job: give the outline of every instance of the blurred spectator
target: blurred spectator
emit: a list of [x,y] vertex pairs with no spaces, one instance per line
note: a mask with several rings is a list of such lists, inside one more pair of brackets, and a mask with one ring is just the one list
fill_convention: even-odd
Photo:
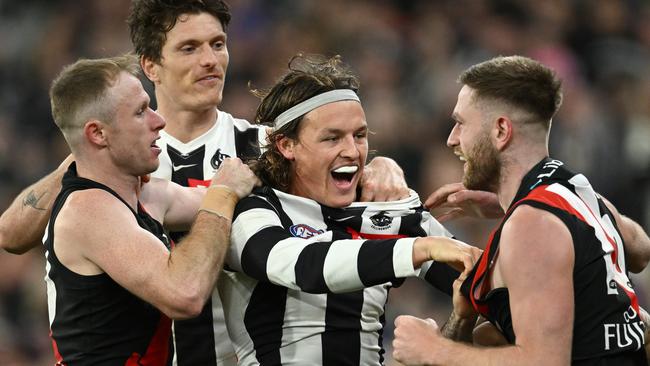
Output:
[[[417,0],[297,1],[230,0],[234,18],[228,31],[231,59],[222,108],[239,117],[252,118],[258,101],[248,92],[248,83],[257,88],[269,87],[295,52],[341,54],[362,78],[361,94],[370,127],[374,134],[371,149],[396,159],[405,170],[407,181],[424,197],[442,184],[459,180],[461,164],[444,145],[451,126],[450,116],[459,87],[454,81],[461,69],[498,54],[520,54],[533,57],[556,69],[564,80],[565,102],[552,127],[551,148],[555,157],[593,177],[603,178],[593,182],[595,189],[613,201],[621,211],[637,220],[650,230],[650,79],[650,3],[637,0],[515,0]],[[62,66],[80,58],[113,55],[131,50],[126,22],[130,0],[103,1],[41,0],[22,1],[0,0],[0,206],[3,210],[21,189],[55,167],[68,154],[51,118],[47,94],[50,82]],[[53,365],[43,283],[44,259],[41,249],[21,257],[0,253],[0,365]],[[389,349],[393,316],[403,313],[432,317],[443,323],[449,312],[449,300],[417,281],[408,281],[389,302],[384,345]],[[459,220],[448,227],[459,238],[483,247],[494,222]],[[642,305],[650,306],[650,279],[647,271],[635,278]],[[387,352],[387,365],[394,365]]]

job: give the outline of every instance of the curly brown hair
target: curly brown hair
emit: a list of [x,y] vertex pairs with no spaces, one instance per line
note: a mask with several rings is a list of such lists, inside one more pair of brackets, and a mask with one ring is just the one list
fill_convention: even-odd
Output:
[[158,63],[161,59],[162,49],[166,41],[166,35],[175,25],[181,15],[192,14],[209,13],[219,20],[225,32],[231,16],[228,4],[221,0],[134,0],[127,21],[130,28],[131,39],[136,53],[140,56]]
[[[252,90],[255,95],[262,99],[256,113],[255,122],[262,125],[273,126],[274,119],[280,114],[299,103],[319,94],[336,89],[350,89],[358,93],[359,85],[359,79],[342,60],[339,55],[330,58],[320,55],[307,55],[299,54],[291,58],[288,65],[288,72],[279,79],[268,91]],[[280,138],[286,137],[297,141],[302,115],[288,123],[278,130],[273,131],[268,137],[268,143],[265,147],[266,150],[258,160],[250,162],[252,169],[264,184],[286,192],[290,188],[292,170],[290,161],[284,157],[278,149],[276,143]]]

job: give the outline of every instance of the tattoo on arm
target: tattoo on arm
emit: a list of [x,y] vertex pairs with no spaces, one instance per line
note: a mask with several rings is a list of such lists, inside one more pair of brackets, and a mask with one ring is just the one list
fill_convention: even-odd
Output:
[[44,207],[39,207],[39,203],[40,201],[44,196],[47,192],[42,193],[37,197],[35,192],[32,189],[23,199],[23,208],[27,206],[29,206],[37,210],[43,211],[48,209]]
[[460,319],[452,312],[450,317],[446,324],[442,327],[441,332],[444,337],[456,341],[467,342],[472,343],[472,334],[473,324],[475,323],[475,319]]

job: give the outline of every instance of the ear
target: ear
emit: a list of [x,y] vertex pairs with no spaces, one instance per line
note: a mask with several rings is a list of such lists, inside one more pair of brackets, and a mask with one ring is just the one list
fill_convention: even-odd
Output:
[[140,59],[140,63],[143,71],[146,76],[149,80],[155,84],[159,82],[160,79],[158,74],[159,72],[160,65],[152,60],[142,56]]
[[294,147],[295,149],[296,142],[292,139],[283,135],[281,135],[276,139],[275,144],[280,153],[288,160],[294,160],[295,158]]
[[90,120],[83,126],[83,132],[86,139],[88,141],[93,145],[100,147],[106,147],[108,144],[107,140],[107,136],[105,128],[106,126],[101,122],[97,120]]
[[512,139],[513,133],[513,123],[511,119],[505,116],[501,116],[496,119],[494,128],[492,133],[495,143],[495,147],[500,151],[504,150],[508,145]]

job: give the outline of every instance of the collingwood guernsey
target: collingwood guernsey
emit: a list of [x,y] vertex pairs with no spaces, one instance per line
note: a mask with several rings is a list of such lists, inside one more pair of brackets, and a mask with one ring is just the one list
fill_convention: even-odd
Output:
[[382,335],[384,323],[384,308],[390,288],[400,284],[406,276],[420,276],[450,295],[453,281],[459,274],[444,264],[427,262],[419,269],[413,269],[412,247],[416,236],[452,236],[422,206],[418,196],[413,191],[409,198],[397,202],[355,203],[346,208],[338,209],[323,206],[313,200],[284,193],[264,186],[239,202],[233,223],[226,272],[218,281],[229,333],[241,365],[383,365]]
[[[224,159],[230,157],[238,157],[244,160],[258,157],[260,153],[260,143],[264,143],[266,136],[265,128],[259,128],[242,119],[238,119],[223,111],[218,111],[217,123],[202,135],[185,144],[162,130],[157,144],[162,150],[159,167],[153,176],[175,182],[183,186],[209,186],[212,177]],[[233,366],[237,364],[235,354],[227,335],[221,304],[216,289],[199,317],[187,320],[175,321],[173,326],[174,366]],[[177,243],[185,233],[171,233],[170,235]]]

